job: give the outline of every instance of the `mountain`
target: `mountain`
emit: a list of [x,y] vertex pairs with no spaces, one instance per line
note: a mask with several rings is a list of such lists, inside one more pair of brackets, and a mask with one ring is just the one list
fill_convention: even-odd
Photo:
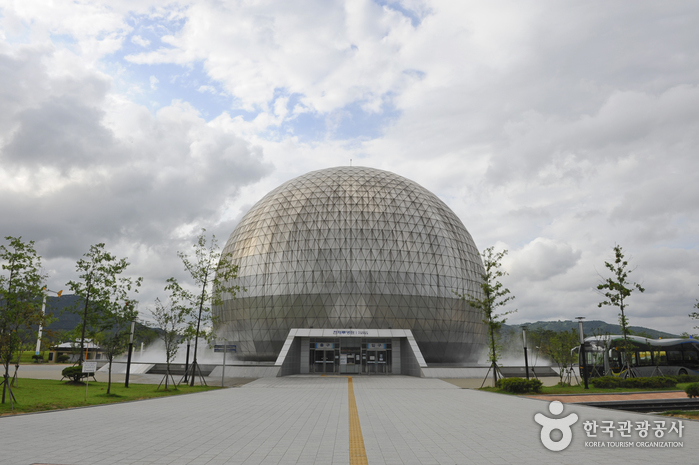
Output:
[[[53,321],[43,329],[45,334],[50,331],[57,333],[56,338],[63,340],[61,333],[72,330],[82,322],[82,311],[84,307],[84,302],[80,296],[74,295],[62,295],[61,297],[53,296],[48,296],[46,300],[46,307],[45,312]],[[135,343],[145,342],[146,344],[158,337],[159,329],[154,329],[137,322],[134,337]],[[80,310],[75,313],[71,312],[71,308]]]
[[[578,322],[570,320],[558,321],[539,321],[532,323],[525,323],[518,325],[503,325],[503,334],[504,331],[521,333],[521,326],[527,326],[527,331],[546,330],[551,330],[557,332],[573,329],[578,332]],[[615,334],[621,334],[621,329],[619,325],[615,324],[610,324],[600,320],[592,320],[588,321],[583,321],[583,331],[586,337],[594,335]],[[661,338],[675,338],[680,336],[674,334],[639,326],[629,326],[629,329],[633,335],[637,335],[647,337],[654,339]]]
[[74,295],[64,295],[59,298],[55,296],[48,296],[46,300],[46,315],[54,320],[46,328],[55,331],[61,330],[70,331],[77,326],[81,321],[81,315],[77,313],[71,313],[69,308],[81,308],[82,299],[78,296]]

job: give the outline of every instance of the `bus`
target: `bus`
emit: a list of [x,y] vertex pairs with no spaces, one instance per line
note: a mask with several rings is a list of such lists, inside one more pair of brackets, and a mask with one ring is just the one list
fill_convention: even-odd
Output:
[[[627,336],[628,343],[631,353],[627,364],[624,355],[624,337],[620,335],[591,336],[585,339],[585,352],[588,377],[607,376],[613,376],[625,378],[630,376],[637,377],[675,375],[699,375],[699,340],[691,338],[653,339],[636,336]],[[580,373],[583,377],[582,357],[579,353]]]

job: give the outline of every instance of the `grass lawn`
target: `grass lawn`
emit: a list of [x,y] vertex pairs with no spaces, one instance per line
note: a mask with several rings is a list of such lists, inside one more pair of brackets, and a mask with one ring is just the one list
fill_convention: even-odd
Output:
[[[34,356],[36,351],[33,350],[29,351],[23,351],[20,356],[20,364],[24,365],[25,364],[31,364],[36,362],[32,358],[33,354]],[[39,354],[43,356],[43,362],[47,362],[48,355],[48,351],[43,351],[45,352]],[[16,356],[13,356],[11,363],[13,366],[16,361]]]
[[699,420],[699,411],[691,411],[675,410],[670,411],[662,412],[662,415],[673,417],[691,419],[695,420]]
[[129,388],[125,388],[123,383],[112,383],[110,396],[106,396],[107,382],[90,382],[87,391],[87,402],[85,398],[86,388],[85,384],[71,384],[65,381],[20,378],[12,389],[17,401],[14,405],[14,410],[10,411],[9,392],[6,393],[6,404],[0,404],[0,415],[41,411],[120,402],[181,394],[201,392],[221,388],[210,386],[197,386],[191,387],[182,385],[176,390],[170,388],[167,392],[163,388],[156,390],[158,386],[153,384],[136,384],[130,383]]
[[[614,394],[618,394],[628,392],[670,391],[684,390],[687,385],[692,383],[678,383],[676,387],[651,389],[645,388],[636,388],[598,389],[589,384],[589,390],[585,390],[583,385],[577,386],[578,385],[564,387],[558,386],[544,386],[540,393],[528,393],[523,395],[549,395],[572,394],[578,395],[585,394],[603,394],[607,393]],[[485,387],[480,389],[482,390],[506,394],[517,395],[523,394],[513,394],[505,391],[499,388]]]

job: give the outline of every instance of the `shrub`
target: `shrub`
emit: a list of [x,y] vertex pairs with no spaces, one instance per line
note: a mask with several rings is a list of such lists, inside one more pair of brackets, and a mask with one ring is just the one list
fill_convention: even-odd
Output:
[[620,378],[609,376],[604,376],[602,377],[594,378],[590,381],[594,387],[598,389],[613,389],[621,387],[623,380]]
[[693,375],[681,374],[683,375],[671,376],[679,383],[695,383],[699,382],[699,376]]
[[71,366],[63,369],[62,372],[63,377],[70,378],[74,382],[79,382],[82,378],[87,376],[88,374],[82,372],[82,366]]
[[35,364],[36,363],[41,363],[43,360],[43,356],[41,355],[35,354],[31,356],[31,357]]
[[57,363],[64,363],[68,362],[70,358],[69,355],[66,354],[62,354],[57,357]]
[[622,387],[631,388],[640,388],[649,389],[673,387],[676,386],[677,382],[674,378],[661,376],[657,377],[649,377],[629,378],[624,381]]
[[507,392],[516,393],[541,392],[542,382],[537,379],[533,379],[527,380],[523,378],[506,378],[498,381],[498,387]]
[[591,382],[595,388],[602,389],[630,388],[651,389],[673,387],[677,384],[675,377],[667,377],[663,376],[655,377],[643,377],[622,379],[615,377],[606,376],[592,379]]
[[536,379],[531,379],[528,381],[529,387],[529,391],[538,393],[541,392],[543,384],[540,380]]
[[688,385],[685,389],[686,395],[690,398],[699,397],[699,383],[693,383]]

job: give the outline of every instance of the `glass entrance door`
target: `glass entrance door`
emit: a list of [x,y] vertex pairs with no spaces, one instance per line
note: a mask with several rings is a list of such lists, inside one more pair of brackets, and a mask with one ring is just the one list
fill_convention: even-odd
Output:
[[335,351],[333,350],[326,350],[325,353],[325,373],[334,373],[335,371]]
[[373,350],[367,350],[366,355],[366,374],[377,374],[377,351]]
[[334,357],[334,350],[315,350],[314,371],[316,373],[334,373],[335,358]]
[[386,374],[390,372],[388,365],[388,352],[385,350],[366,350],[363,357],[363,373],[368,374]]

